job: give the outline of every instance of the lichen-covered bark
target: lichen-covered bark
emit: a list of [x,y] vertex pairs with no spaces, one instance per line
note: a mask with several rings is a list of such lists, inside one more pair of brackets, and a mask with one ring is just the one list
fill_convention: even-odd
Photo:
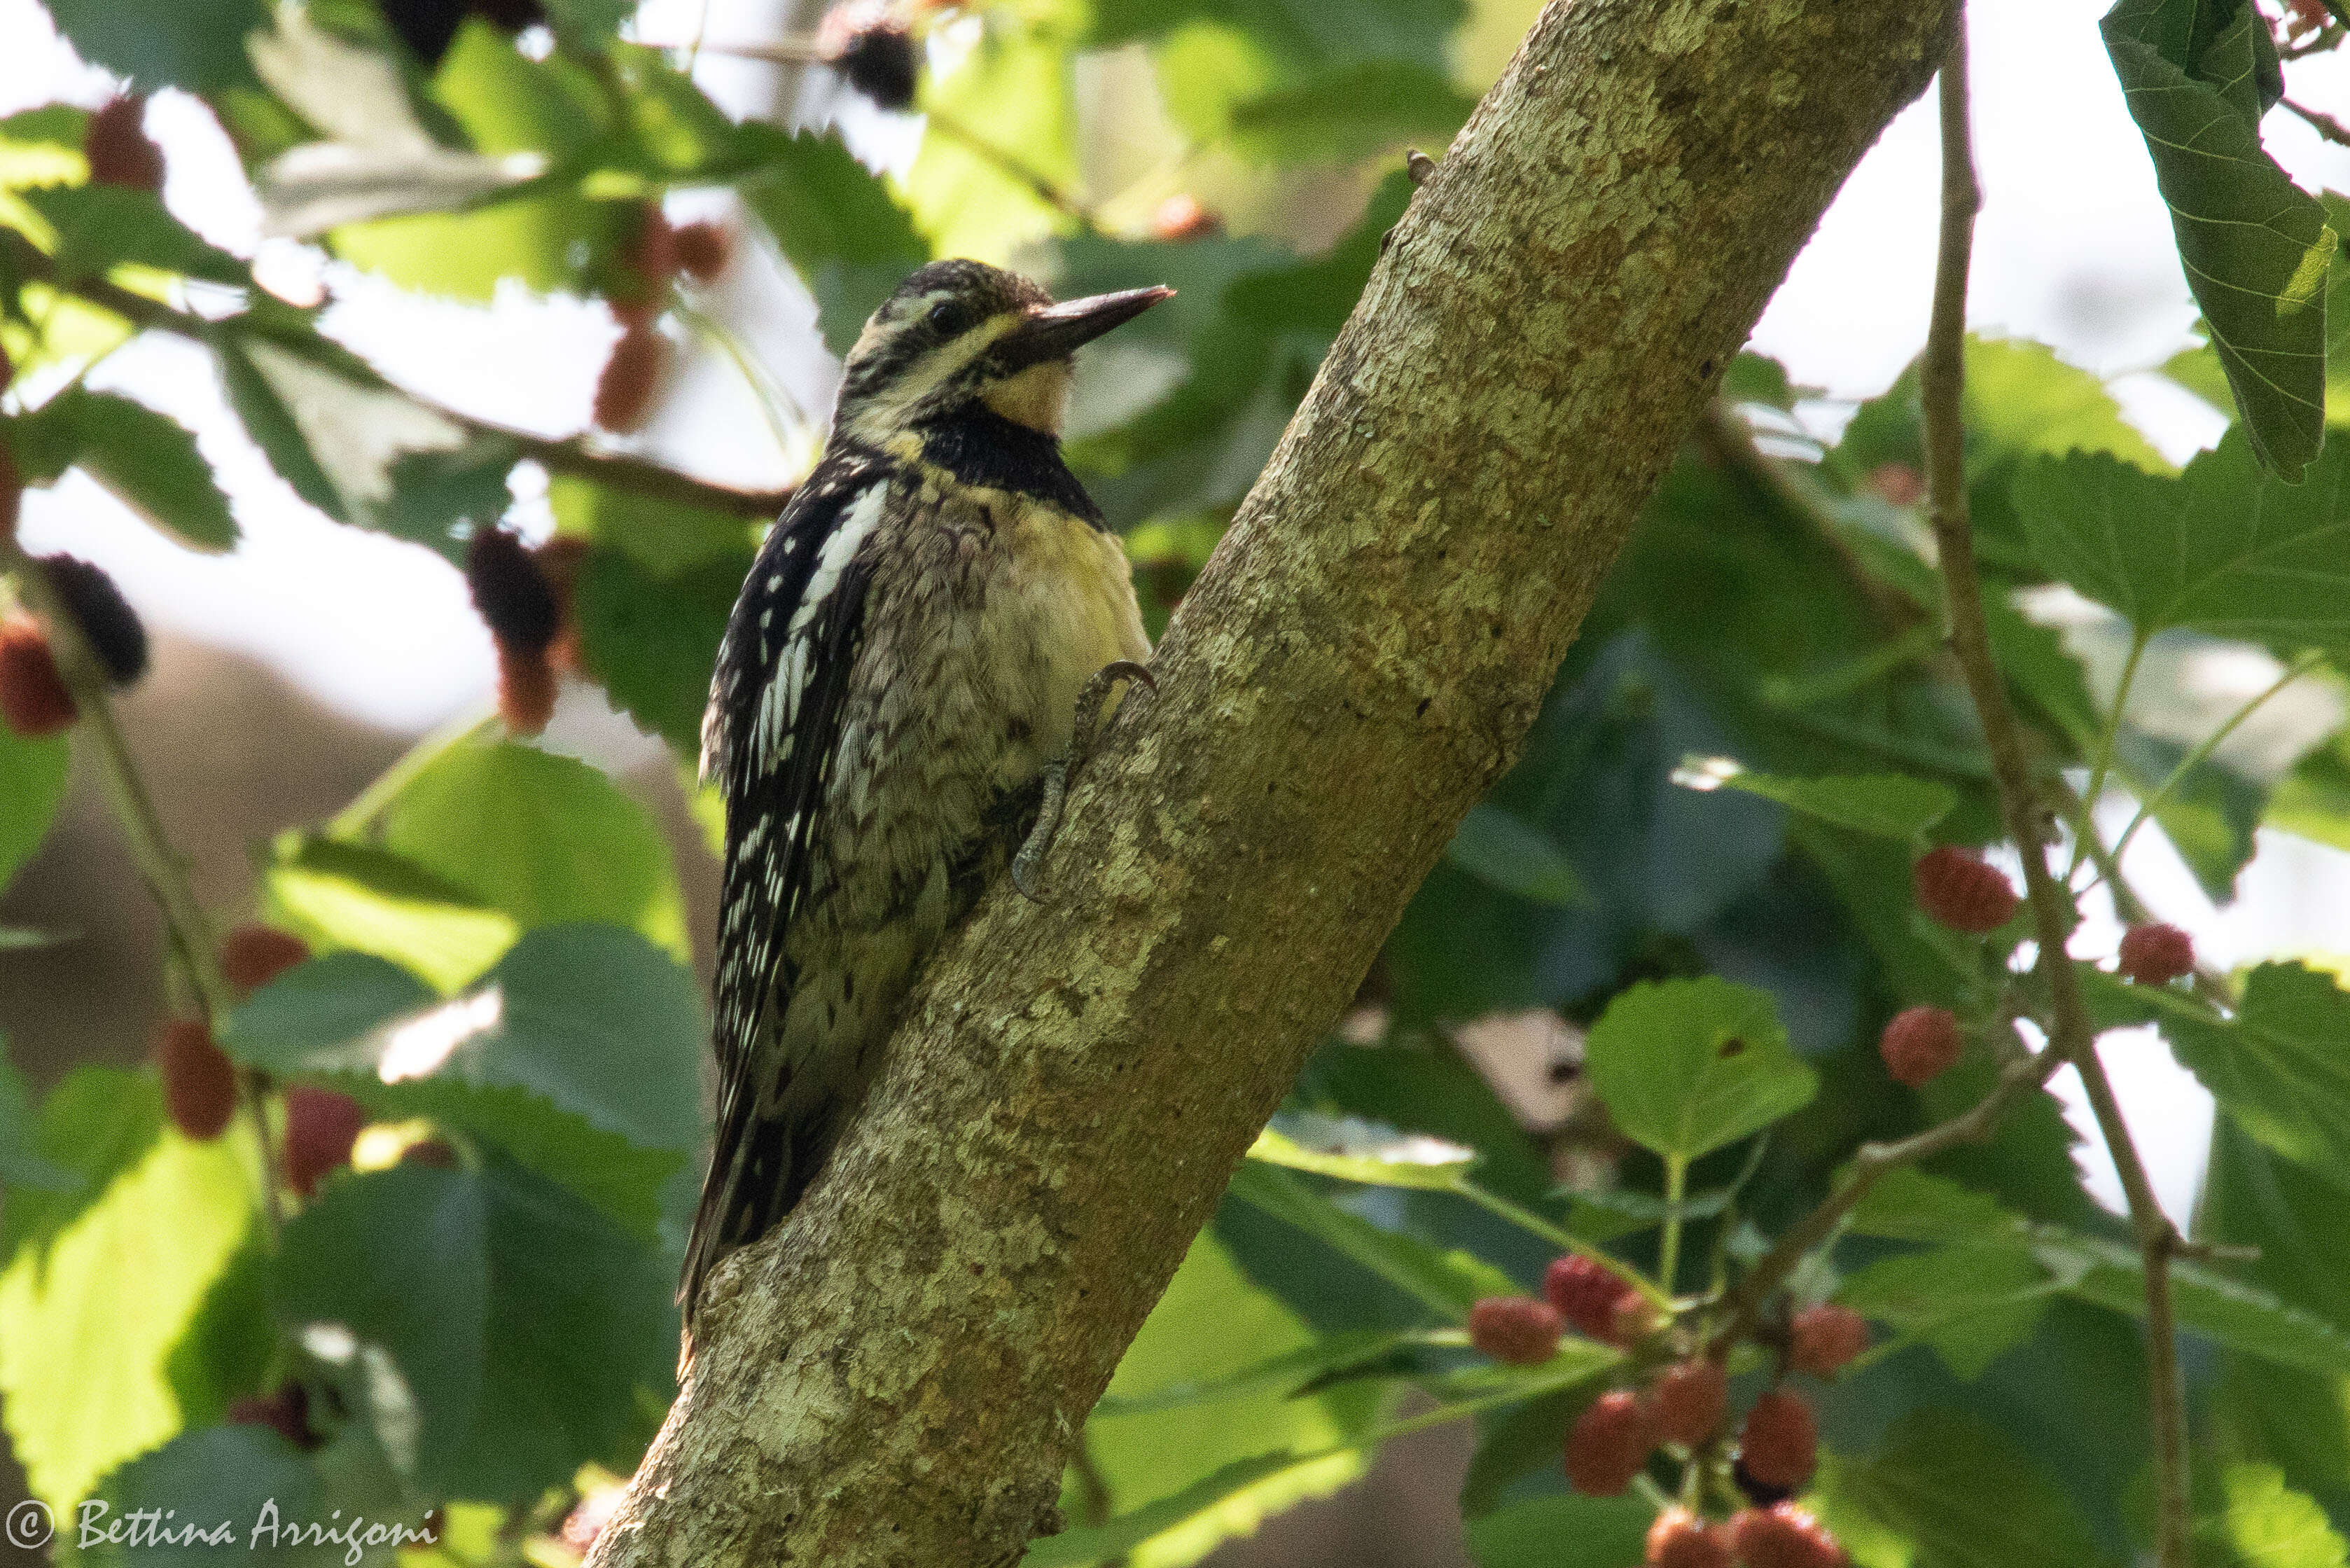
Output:
[[1893,112],[1923,88],[1950,16],[1949,0],[1581,0],[1551,5],[1409,211],[1302,409],[1158,654],[1159,697],[1128,705],[1079,788],[1047,874],[1057,902],[1041,909],[998,890],[934,960],[871,1101],[827,1176],[775,1238],[733,1261],[712,1282],[697,1363],[597,1564],[1008,1564],[1049,1527],[1068,1445],[1240,1158],[1470,805],[1511,760],[1598,582],[1642,502],[1839,182]]

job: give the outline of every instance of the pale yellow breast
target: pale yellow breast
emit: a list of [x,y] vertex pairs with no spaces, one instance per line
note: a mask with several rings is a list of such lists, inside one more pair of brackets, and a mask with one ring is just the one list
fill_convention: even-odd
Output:
[[1019,498],[1012,506],[1013,517],[1002,572],[991,586],[986,614],[1003,618],[1004,647],[1024,649],[1026,670],[1010,671],[1017,712],[1024,712],[1035,726],[1039,755],[1047,758],[1061,755],[1068,746],[1076,696],[1087,680],[1105,665],[1118,659],[1145,660],[1149,655],[1126,555],[1116,537],[1055,511]]

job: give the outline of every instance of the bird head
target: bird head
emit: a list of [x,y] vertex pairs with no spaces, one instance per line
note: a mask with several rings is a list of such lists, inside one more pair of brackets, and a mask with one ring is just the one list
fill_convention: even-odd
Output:
[[895,434],[982,408],[1048,434],[1059,431],[1075,350],[1173,294],[1170,287],[1150,287],[1095,296],[1058,304],[1039,286],[1015,274],[967,259],[928,264],[910,275],[870,318],[845,363],[835,428],[875,445]]

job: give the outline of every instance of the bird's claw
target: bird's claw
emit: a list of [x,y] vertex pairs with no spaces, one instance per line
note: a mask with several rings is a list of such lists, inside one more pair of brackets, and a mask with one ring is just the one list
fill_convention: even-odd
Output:
[[1149,669],[1133,660],[1117,659],[1103,667],[1088,680],[1076,699],[1070,745],[1066,756],[1047,763],[1042,772],[1043,790],[1036,823],[1012,863],[1009,877],[1016,890],[1033,902],[1045,903],[1038,873],[1058,833],[1068,785],[1085,763],[1099,739],[1101,711],[1112,689],[1120,681],[1132,682],[1155,696],[1159,689]]

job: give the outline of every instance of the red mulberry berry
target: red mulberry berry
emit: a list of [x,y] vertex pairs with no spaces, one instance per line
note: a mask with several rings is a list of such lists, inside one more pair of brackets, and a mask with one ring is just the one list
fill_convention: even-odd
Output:
[[258,990],[285,972],[306,961],[311,955],[308,944],[298,936],[258,923],[238,926],[223,940],[220,959],[223,974],[233,986],[244,991]]
[[1658,1376],[1651,1391],[1651,1404],[1661,1438],[1693,1449],[1708,1441],[1720,1428],[1727,1411],[1729,1383],[1724,1366],[1711,1359],[1698,1358],[1669,1366]]
[[1503,1363],[1529,1366],[1547,1361],[1555,1355],[1563,1327],[1561,1314],[1548,1303],[1529,1298],[1496,1296],[1481,1299],[1473,1304],[1468,1324],[1472,1345],[1482,1353]]
[[1740,1459],[1747,1473],[1764,1486],[1776,1489],[1797,1489],[1809,1478],[1816,1461],[1816,1423],[1809,1406],[1800,1396],[1783,1389],[1774,1389],[1761,1396],[1748,1413],[1740,1438]]
[[1810,1307],[1794,1315],[1791,1327],[1790,1362],[1796,1369],[1821,1378],[1831,1378],[1867,1348],[1871,1331],[1864,1315],[1847,1307],[1830,1303]]
[[531,652],[500,644],[498,650],[498,703],[501,719],[511,734],[534,737],[543,732],[551,719],[558,692],[558,678],[546,650]]
[[1190,193],[1179,193],[1166,198],[1155,209],[1151,223],[1151,236],[1159,242],[1177,243],[1215,236],[1222,232],[1221,221]]
[[1644,1560],[1648,1568],[1731,1568],[1732,1553],[1730,1533],[1726,1526],[1702,1519],[1679,1507],[1669,1507],[1659,1514],[1647,1535]]
[[1843,1568],[1848,1560],[1833,1537],[1812,1515],[1788,1502],[1767,1509],[1744,1509],[1731,1521],[1730,1534],[1738,1560],[1748,1568]]
[[1917,862],[1912,875],[1917,903],[1931,919],[1950,929],[1970,934],[1987,934],[2008,922],[2021,900],[2005,875],[1972,853],[1945,845],[1930,851]]
[[720,223],[703,221],[682,225],[674,231],[674,246],[679,268],[700,283],[710,283],[723,274],[731,261],[733,243],[729,231]]
[[593,406],[595,421],[604,429],[619,433],[631,431],[642,423],[650,406],[654,390],[667,359],[668,341],[649,325],[630,324],[616,342],[597,383]]
[[1564,1463],[1566,1475],[1575,1490],[1592,1497],[1621,1495],[1645,1466],[1658,1441],[1651,1414],[1632,1393],[1619,1390],[1603,1395],[1586,1408],[1572,1426],[1565,1442]]
[[1959,1057],[1963,1046],[1956,1017],[1944,1008],[1919,1005],[1901,1012],[1889,1021],[1880,1036],[1879,1052],[1894,1079],[1913,1088],[1924,1085],[1951,1066]]
[[321,1447],[323,1439],[310,1430],[308,1423],[308,1398],[306,1387],[297,1382],[289,1382],[270,1395],[244,1397],[232,1402],[225,1416],[229,1425],[255,1425],[270,1427],[298,1449],[309,1450]]
[[57,733],[72,724],[77,713],[75,703],[62,679],[43,628],[29,616],[15,616],[0,621],[0,714],[16,733],[29,740]]
[[542,653],[560,629],[561,607],[555,589],[542,568],[536,554],[508,530],[494,526],[478,528],[469,545],[464,572],[472,600],[499,646]]
[[286,1093],[286,1124],[285,1172],[288,1186],[306,1199],[314,1195],[321,1179],[328,1173],[348,1164],[358,1137],[369,1119],[359,1103],[340,1093],[299,1085]]
[[199,1142],[218,1138],[228,1126],[235,1108],[237,1087],[234,1066],[214,1041],[207,1025],[194,1019],[176,1019],[164,1024],[157,1041],[156,1054],[162,1079],[166,1105],[173,1123],[185,1137]]
[[1630,1288],[1619,1276],[1588,1257],[1575,1253],[1553,1261],[1544,1277],[1544,1296],[1575,1328],[1587,1337],[1607,1342],[1613,1333],[1615,1307]]
[[2119,970],[2126,976],[2140,984],[2161,985],[2192,972],[2196,964],[2191,936],[2179,928],[2169,924],[2149,923],[2133,927],[2124,934],[2119,948]]
[[144,99],[137,96],[118,97],[90,115],[86,127],[83,148],[91,183],[155,192],[161,189],[165,170],[162,153],[143,131]]

